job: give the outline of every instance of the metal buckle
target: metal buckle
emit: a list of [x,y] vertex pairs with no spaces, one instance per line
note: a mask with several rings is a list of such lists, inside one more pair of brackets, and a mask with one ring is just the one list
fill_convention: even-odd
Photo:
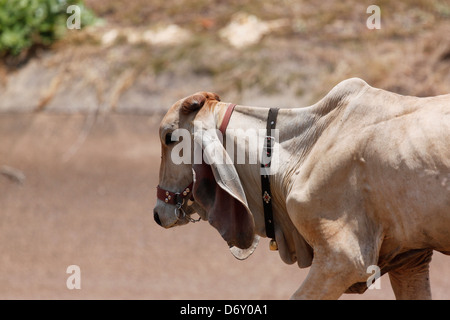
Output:
[[272,155],[272,151],[274,147],[275,141],[275,137],[273,136],[266,136],[261,159],[261,168],[266,168],[265,171],[270,171],[270,167]]
[[[182,206],[183,206],[184,202],[184,200],[183,198],[182,202],[177,202],[177,204],[175,206],[175,215],[178,220],[186,218],[188,221],[193,223],[198,222],[201,220],[201,217],[197,218],[199,219],[194,219],[188,215],[187,215]],[[183,214],[181,215],[180,216],[180,211]]]
[[[177,202],[177,204],[175,206],[175,215],[178,220],[179,218],[179,220],[184,218],[185,216],[186,218],[186,214],[183,208],[182,207],[183,203],[181,202]],[[180,211],[182,214],[182,216],[179,215]]]

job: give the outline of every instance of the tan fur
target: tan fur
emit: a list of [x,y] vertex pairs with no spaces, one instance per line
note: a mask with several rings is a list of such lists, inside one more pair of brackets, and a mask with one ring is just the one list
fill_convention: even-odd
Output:
[[[300,267],[311,267],[308,276],[292,298],[298,299],[336,299],[345,292],[364,292],[366,281],[371,274],[366,271],[369,266],[378,265],[382,273],[389,272],[395,295],[398,299],[430,298],[428,267],[433,249],[448,254],[450,247],[450,95],[425,98],[403,96],[373,88],[360,79],[350,79],[340,83],[315,105],[303,108],[280,110],[277,127],[280,131],[280,140],[276,150],[280,159],[279,170],[271,178],[276,238],[281,259],[287,263],[297,262]],[[180,114],[179,109],[189,97],[176,103],[169,111],[161,123],[160,134],[179,127],[192,129],[192,120],[204,121],[206,127],[219,127],[227,104],[206,98],[205,106],[187,114]],[[265,236],[263,212],[261,197],[259,164],[234,164],[244,192],[244,200],[253,216],[255,235]],[[189,165],[175,166],[168,161],[167,148],[163,146],[160,181],[165,187],[180,190],[192,180],[192,170]],[[248,128],[264,129],[268,108],[237,106],[229,124],[228,129]],[[156,208],[165,227],[184,223],[174,221],[172,210],[159,200]],[[200,207],[195,207],[199,214],[207,220],[207,213]],[[235,138],[231,131],[226,140]],[[235,148],[246,148],[242,144]]]

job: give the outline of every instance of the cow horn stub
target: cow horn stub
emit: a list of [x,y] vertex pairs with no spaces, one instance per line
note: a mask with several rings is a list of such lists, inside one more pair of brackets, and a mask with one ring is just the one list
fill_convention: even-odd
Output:
[[188,114],[194,111],[196,111],[200,109],[204,105],[207,100],[215,100],[220,101],[220,97],[217,94],[208,92],[199,92],[186,98],[184,100],[181,106],[181,110],[184,114]]

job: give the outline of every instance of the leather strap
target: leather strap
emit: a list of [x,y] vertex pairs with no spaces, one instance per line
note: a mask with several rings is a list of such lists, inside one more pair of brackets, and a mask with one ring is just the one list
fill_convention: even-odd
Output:
[[185,198],[191,193],[191,201],[192,199],[192,193],[193,181],[192,183],[179,193],[172,192],[161,188],[158,184],[157,189],[157,198],[165,202],[165,203],[175,205],[179,203],[183,203],[183,199]]
[[232,114],[236,105],[237,104],[232,104],[230,103],[226,111],[219,129],[224,137],[225,136],[225,132],[229,122]]
[[266,236],[275,239],[274,222],[272,206],[272,196],[270,188],[270,170],[271,160],[273,148],[275,141],[272,131],[276,126],[276,121],[279,109],[280,108],[271,108],[268,113],[265,142],[261,162],[261,182],[263,203],[265,223]]

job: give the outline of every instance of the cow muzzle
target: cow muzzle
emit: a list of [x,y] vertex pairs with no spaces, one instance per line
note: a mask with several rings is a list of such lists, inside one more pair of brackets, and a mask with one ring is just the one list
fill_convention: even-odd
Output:
[[179,204],[173,205],[161,205],[163,206],[158,205],[154,208],[153,212],[153,216],[156,223],[161,226],[165,228],[170,228],[176,225],[178,226],[186,224],[189,222],[193,222],[194,223],[200,221],[201,217],[195,219],[190,216],[186,211],[191,211],[186,206],[184,202]]
[[179,206],[174,205],[170,205],[160,202],[162,201],[157,201],[157,204],[153,210],[153,217],[155,222],[159,225],[165,228],[169,228],[173,227],[177,225],[183,225],[189,222],[185,217],[184,208],[180,209]]
[[161,219],[160,221],[159,215],[156,209],[156,207],[153,211],[154,217],[155,222],[159,225],[162,226]]
[[[193,197],[192,192],[193,183],[192,183],[180,192],[175,192],[169,191],[157,186],[157,193],[158,203],[154,210],[154,219],[157,224],[166,228],[171,227],[175,225],[181,225],[185,224],[189,222],[197,222],[202,218],[194,219],[187,214],[185,210],[187,199],[194,201]],[[169,213],[172,209],[173,214]]]

